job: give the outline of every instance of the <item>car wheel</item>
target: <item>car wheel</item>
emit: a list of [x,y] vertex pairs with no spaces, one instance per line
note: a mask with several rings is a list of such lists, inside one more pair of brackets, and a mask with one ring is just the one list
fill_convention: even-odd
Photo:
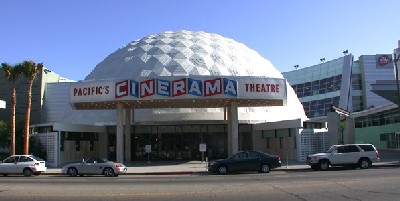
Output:
[[105,168],[103,174],[107,177],[114,177],[115,175],[114,170],[111,168]]
[[76,168],[72,167],[68,169],[67,173],[70,177],[74,177],[78,175],[78,172]]
[[320,161],[318,166],[320,170],[325,171],[329,169],[329,162],[325,160],[322,160]]
[[23,175],[27,177],[30,177],[33,173],[31,169],[29,168],[25,168],[23,171]]
[[360,169],[368,169],[370,166],[370,161],[367,159],[360,159],[359,164]]
[[9,175],[7,174],[3,174],[4,177],[5,175],[5,177]]
[[266,164],[262,164],[264,165],[261,165],[260,170],[261,173],[269,173],[270,171],[270,165]]
[[217,170],[219,174],[226,174],[227,172],[227,167],[224,165],[220,165]]

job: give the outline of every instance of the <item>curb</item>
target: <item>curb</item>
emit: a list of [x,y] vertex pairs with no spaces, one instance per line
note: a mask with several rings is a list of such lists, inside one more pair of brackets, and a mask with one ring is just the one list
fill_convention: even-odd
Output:
[[[130,173],[120,174],[123,175],[175,175],[196,174],[213,174],[212,172],[204,171],[168,171],[164,172],[152,172]],[[311,171],[311,168],[305,165],[302,165],[302,167],[292,168],[285,168],[284,166],[280,168],[277,168],[270,171],[278,171],[282,172],[282,171],[286,172],[305,171]],[[391,163],[376,164],[371,167],[372,168],[395,168],[400,167],[400,163],[398,162],[389,162]],[[42,175],[51,175],[68,176],[66,175],[65,175],[60,172],[59,173],[55,172],[45,172],[47,173],[42,173]]]

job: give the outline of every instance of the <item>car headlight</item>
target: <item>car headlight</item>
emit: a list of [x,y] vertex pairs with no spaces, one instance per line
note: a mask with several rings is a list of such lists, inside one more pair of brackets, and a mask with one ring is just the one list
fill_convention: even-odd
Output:
[[216,164],[216,163],[217,162],[213,161],[209,163],[209,166],[212,166]]

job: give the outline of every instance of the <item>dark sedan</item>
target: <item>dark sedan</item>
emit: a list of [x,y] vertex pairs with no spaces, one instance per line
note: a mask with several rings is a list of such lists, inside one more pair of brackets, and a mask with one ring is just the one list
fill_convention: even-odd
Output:
[[229,172],[257,171],[261,173],[269,173],[271,169],[278,168],[276,167],[281,167],[281,161],[279,156],[273,155],[269,155],[269,154],[257,151],[242,151],[226,159],[215,160],[210,162],[208,166],[208,172],[215,172],[221,174],[225,174]]

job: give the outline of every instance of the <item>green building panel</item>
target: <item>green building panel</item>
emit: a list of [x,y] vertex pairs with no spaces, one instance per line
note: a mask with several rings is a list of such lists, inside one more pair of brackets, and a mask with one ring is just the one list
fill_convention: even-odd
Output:
[[373,144],[379,149],[392,149],[393,143],[395,143],[395,138],[396,132],[400,133],[400,124],[392,124],[388,125],[378,126],[359,128],[355,128],[355,143],[369,143]]

